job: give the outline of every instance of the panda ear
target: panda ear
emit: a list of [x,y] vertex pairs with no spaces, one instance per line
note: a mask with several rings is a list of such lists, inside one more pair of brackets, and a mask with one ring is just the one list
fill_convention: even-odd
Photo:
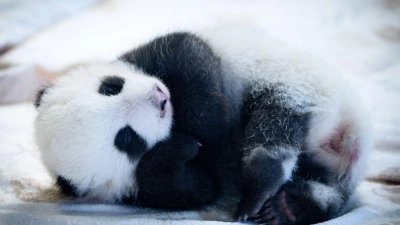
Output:
[[37,109],[40,105],[42,101],[42,97],[50,87],[51,86],[48,86],[44,87],[37,92],[36,95],[34,104]]

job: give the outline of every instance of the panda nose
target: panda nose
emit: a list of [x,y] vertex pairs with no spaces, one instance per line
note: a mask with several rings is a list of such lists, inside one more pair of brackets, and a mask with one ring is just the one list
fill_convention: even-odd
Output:
[[156,95],[157,101],[161,110],[160,118],[161,117],[162,119],[165,115],[167,103],[169,99],[169,97],[167,93],[166,92],[168,91],[162,90],[164,89],[156,85],[156,91],[157,89]]

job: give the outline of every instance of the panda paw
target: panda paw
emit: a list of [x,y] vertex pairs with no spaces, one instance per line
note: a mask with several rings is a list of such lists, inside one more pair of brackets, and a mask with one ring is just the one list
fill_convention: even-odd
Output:
[[[248,179],[246,185],[244,189],[242,198],[238,205],[237,215],[239,220],[243,219],[245,220],[248,218],[253,217],[261,211],[265,205],[265,203],[271,201],[279,190],[282,185],[278,182],[267,182],[261,183],[252,181],[252,179]],[[261,179],[268,180],[265,177]]]
[[171,171],[175,171],[181,168],[197,156],[199,148],[197,140],[193,137],[185,134],[179,133],[173,133],[170,138],[162,142],[157,143],[152,149],[148,151],[144,154],[139,162],[136,172],[137,176],[150,177],[155,177],[159,174],[170,173]]
[[315,202],[310,194],[304,189],[290,185],[285,185],[280,189],[278,193],[264,202],[260,208],[254,215],[248,217],[248,219],[258,223],[258,224],[273,225],[313,224],[327,220],[331,218],[329,211],[321,209]]
[[238,220],[245,220],[248,218],[252,217],[262,209],[264,203],[268,201],[269,201],[271,195],[269,194],[255,194],[255,192],[251,193],[253,194],[246,194],[244,195],[239,203],[237,212]]
[[153,148],[153,151],[159,151],[164,153],[166,157],[171,158],[171,160],[179,160],[185,162],[190,160],[197,156],[199,148],[202,145],[192,136],[181,133],[174,132],[169,139],[159,143]]
[[286,191],[282,190],[272,198],[267,199],[264,203],[261,208],[256,214],[248,219],[261,224],[271,225],[292,224],[296,224],[297,219],[293,212],[292,207],[288,204],[286,196]]

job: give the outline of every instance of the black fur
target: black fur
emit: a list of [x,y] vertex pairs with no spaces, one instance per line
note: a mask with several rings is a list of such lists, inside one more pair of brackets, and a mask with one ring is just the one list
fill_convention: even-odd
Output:
[[76,191],[78,190],[75,185],[71,183],[71,181],[67,179],[62,176],[58,176],[57,178],[56,185],[60,188],[62,193],[67,196],[74,197],[78,197],[79,195],[80,194]]
[[147,145],[145,141],[128,125],[123,128],[120,129],[115,137],[114,144],[117,149],[122,152],[126,153],[131,161],[133,161],[139,158],[147,149]]
[[197,140],[190,136],[179,133],[174,133],[171,138],[166,141],[158,143],[150,152],[142,157],[137,168],[136,174],[139,188],[138,197],[138,204],[142,206],[146,206],[167,209],[185,209],[203,206],[212,202],[217,197],[218,183],[215,177],[211,176],[211,172],[207,166],[200,161],[196,157],[201,149]]
[[255,92],[250,91],[245,100],[243,105],[242,122],[244,129],[245,143],[243,144],[244,154],[247,155],[253,146],[261,145],[267,148],[278,146],[288,146],[300,149],[308,128],[309,114],[300,113],[296,109],[286,106],[279,97],[279,94],[276,87],[274,88],[264,88],[259,91]]
[[171,92],[171,100],[174,110],[174,120],[175,124],[173,130],[177,132],[181,132],[192,135],[201,142],[207,151],[216,151],[227,143],[228,135],[228,120],[227,107],[221,89],[221,84],[222,76],[219,64],[219,58],[215,56],[208,44],[203,41],[194,35],[189,33],[174,33],[157,38],[151,42],[121,56],[120,59],[134,65],[146,73],[161,79]]
[[[214,55],[209,45],[194,35],[187,33],[173,33],[162,37],[157,38],[151,42],[121,56],[120,60],[130,63],[150,75],[161,79],[168,88],[171,94],[171,103],[174,109],[174,125],[172,131],[172,137],[167,142],[158,145],[143,156],[137,169],[136,177],[139,184],[139,190],[138,197],[142,205],[159,208],[178,209],[199,207],[214,200],[220,191],[217,179],[216,167],[223,150],[227,148],[229,137],[229,119],[221,85],[222,76],[220,71],[219,58]],[[202,146],[199,152],[197,142],[200,142]]]
[[309,180],[317,181],[326,184],[330,183],[329,182],[329,177],[332,177],[333,175],[327,168],[322,165],[320,165],[313,160],[311,156],[306,153],[303,153],[299,155],[298,164],[298,168],[295,172],[295,176]]
[[122,90],[125,82],[124,78],[123,78],[116,76],[106,76],[103,80],[99,88],[98,92],[103,95],[107,96],[118,95]]

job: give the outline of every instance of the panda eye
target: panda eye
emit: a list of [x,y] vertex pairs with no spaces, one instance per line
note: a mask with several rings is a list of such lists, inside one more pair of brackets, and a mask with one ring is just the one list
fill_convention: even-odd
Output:
[[100,94],[108,96],[117,95],[120,93],[124,85],[125,81],[125,79],[117,76],[108,76],[103,79],[98,91]]

